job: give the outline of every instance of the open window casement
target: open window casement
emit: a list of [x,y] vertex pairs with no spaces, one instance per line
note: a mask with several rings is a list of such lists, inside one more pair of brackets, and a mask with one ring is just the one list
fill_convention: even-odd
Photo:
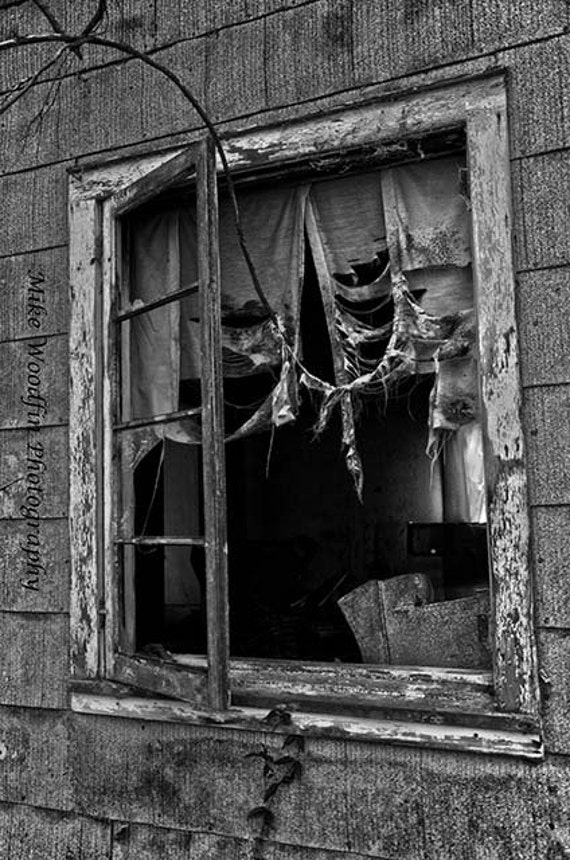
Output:
[[[71,444],[72,636],[76,679],[104,679],[177,701],[171,712],[196,721],[207,710],[248,725],[279,703],[291,706],[298,731],[339,730],[361,737],[539,756],[537,684],[529,578],[528,525],[514,310],[504,85],[498,78],[352,110],[286,127],[236,136],[225,143],[250,250],[273,315],[254,289],[239,244],[227,191],[222,183],[218,204],[213,146],[202,140],[180,154],[94,170],[71,180],[72,337]],[[72,699],[77,710],[119,711],[87,684]],[[165,715],[168,704],[147,699],[143,713]]]

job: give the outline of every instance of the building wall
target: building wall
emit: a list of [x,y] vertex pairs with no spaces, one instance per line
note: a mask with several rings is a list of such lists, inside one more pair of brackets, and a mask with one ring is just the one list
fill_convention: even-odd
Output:
[[[504,758],[328,740],[307,740],[302,777],[281,790],[275,800],[275,828],[262,846],[254,842],[260,824],[247,815],[263,798],[262,760],[247,754],[281,746],[275,734],[72,715],[68,709],[67,375],[68,286],[67,169],[182,143],[186,132],[199,124],[196,115],[171,85],[135,60],[120,60],[106,49],[82,48],[84,71],[73,77],[74,60],[59,79],[37,84],[12,110],[0,115],[0,535],[0,856],[17,860],[99,860],[241,858],[324,860],[377,857],[383,860],[529,859],[570,857],[570,447],[570,239],[567,192],[570,178],[570,5],[564,0],[263,0],[117,0],[112,3],[106,31],[168,63],[196,93],[222,129],[263,124],[389,92],[498,69],[508,69],[518,304],[532,521],[537,627],[543,683],[546,761],[538,765]],[[26,586],[26,507],[33,456],[43,461],[39,531],[44,572],[37,590]],[[45,336],[39,376],[47,407],[39,428],[31,434],[26,393],[31,384],[29,338]],[[38,47],[0,55],[0,77],[4,88],[30,74],[51,49]],[[36,13],[20,7],[0,13],[2,31],[44,29]],[[93,2],[54,2],[68,26],[77,29],[88,19]],[[33,283],[43,286],[45,299],[40,328],[30,325]]]

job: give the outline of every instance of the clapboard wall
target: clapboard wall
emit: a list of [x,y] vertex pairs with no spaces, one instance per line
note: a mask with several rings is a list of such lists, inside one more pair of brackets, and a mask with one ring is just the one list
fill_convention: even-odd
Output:
[[[262,849],[267,860],[364,860],[461,860],[539,860],[570,857],[570,240],[568,198],[570,179],[570,4],[564,0],[146,0],[111,0],[106,33],[152,53],[183,77],[222,129],[249,127],[353,102],[367,96],[499,69],[508,70],[518,303],[533,536],[533,562],[547,757],[540,765],[502,758],[328,740],[307,741],[302,778],[280,792],[275,804],[276,827]],[[14,860],[103,860],[251,858],[258,826],[246,816],[262,797],[262,761],[247,754],[280,745],[272,734],[74,715],[67,709],[69,548],[67,530],[67,438],[68,304],[66,195],[68,167],[174,146],[199,124],[194,113],[171,85],[134,60],[121,60],[107,50],[84,48],[81,75],[72,74],[80,61],[73,59],[59,79],[38,84],[10,111],[0,116],[0,813],[0,856]],[[26,514],[30,497],[30,436],[42,461],[38,527],[45,569],[36,586],[26,575]],[[0,54],[0,79],[3,89],[29,75],[49,53],[44,47]],[[24,6],[0,12],[1,32],[45,30],[38,13]],[[93,2],[58,0],[51,5],[76,32],[89,17]],[[37,424],[26,404],[31,360],[37,361],[45,403]],[[31,311],[37,296],[45,311]]]

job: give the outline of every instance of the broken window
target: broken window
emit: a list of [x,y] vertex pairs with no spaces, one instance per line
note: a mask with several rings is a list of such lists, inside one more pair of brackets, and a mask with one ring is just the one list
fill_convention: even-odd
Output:
[[[236,186],[243,229],[261,288],[256,287],[241,250],[228,183],[215,167],[211,142],[199,142],[177,157],[159,156],[92,170],[71,179],[71,452],[72,642],[76,677],[101,678],[230,715],[287,702],[300,708],[298,725],[322,725],[322,714],[358,717],[367,736],[408,738],[408,730],[369,721],[421,718],[413,732],[428,742],[540,755],[536,733],[537,691],[529,573],[529,537],[514,307],[504,84],[493,79],[361,107],[301,123],[238,136],[225,143]],[[478,730],[483,726],[503,731],[490,740]],[[97,702],[76,699],[75,708],[98,708]],[[429,725],[432,717],[448,726],[443,734]]]
[[[220,194],[221,326],[224,417],[225,442],[231,656],[488,668],[486,512],[471,263],[471,227],[464,151],[449,155],[323,179],[310,173],[295,182],[238,184],[237,198],[245,235],[267,304],[256,295],[239,243],[230,195]],[[206,570],[203,532],[205,499],[201,476],[201,312],[198,282],[198,240],[195,187],[191,180],[130,212],[122,221],[123,273],[119,316],[121,414],[116,434],[120,459],[120,544],[128,648],[144,653],[203,654],[207,652]]]

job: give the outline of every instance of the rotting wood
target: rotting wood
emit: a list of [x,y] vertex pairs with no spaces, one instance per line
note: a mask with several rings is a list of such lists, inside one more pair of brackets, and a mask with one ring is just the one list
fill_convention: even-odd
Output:
[[[99,524],[96,507],[92,502],[98,486],[98,462],[93,453],[97,450],[96,427],[97,402],[96,371],[98,366],[94,326],[96,297],[99,290],[99,272],[101,235],[99,214],[96,200],[70,200],[70,220],[75,226],[70,235],[70,299],[73,309],[70,330],[70,416],[77,416],[79,420],[70,420],[69,441],[69,473],[70,492],[69,511],[70,539],[72,550],[72,581],[70,601],[71,661],[74,674],[96,675],[98,667],[98,620],[99,598],[98,567],[100,561],[97,535]],[[92,488],[85,494],[85,487]]]
[[[340,150],[347,155],[352,148],[376,142],[380,144],[398,137],[427,133],[433,129],[456,128],[467,123],[469,133],[473,132],[475,138],[469,150],[474,184],[477,189],[473,199],[480,225],[485,217],[485,196],[488,181],[495,189],[501,184],[499,195],[504,206],[508,198],[508,172],[506,168],[504,127],[497,131],[490,119],[504,108],[504,83],[501,75],[491,79],[463,82],[414,95],[408,95],[393,102],[372,105],[366,104],[345,112],[294,123],[289,126],[244,133],[227,142],[230,167],[246,170],[278,165],[282,167],[306,157],[309,162],[314,157]],[[120,165],[97,169],[84,178],[85,188],[78,182],[73,186],[76,200],[86,193],[95,196],[121,191],[138,175],[145,174],[152,162],[144,161],[127,167]],[[503,703],[502,707],[511,712],[520,709],[523,713],[531,708],[532,690],[528,689],[529,696],[524,701],[517,699],[512,708]],[[504,675],[499,684],[502,689],[515,681],[509,673],[511,663],[507,660],[498,667]],[[511,482],[508,486],[517,493],[517,509],[526,512],[522,483],[518,488]],[[509,229],[499,224],[496,247],[503,246],[510,236]],[[484,166],[489,162],[487,145],[500,156],[488,175]],[[511,283],[510,255],[506,249],[501,261],[508,271],[507,284]],[[528,601],[528,578],[519,579],[524,601]],[[516,588],[502,593],[501,601],[507,594],[507,601],[518,594]],[[482,312],[494,313],[493,303],[488,307],[482,302]],[[150,177],[141,187],[150,195]],[[511,498],[504,496],[498,506],[510,504]],[[408,682],[413,679],[416,670],[410,669],[407,674]],[[167,176],[169,169],[166,164],[159,175]],[[157,160],[170,163],[171,158],[165,155]],[[496,214],[492,202],[493,215],[488,216],[487,226]],[[529,645],[529,640],[518,639],[517,644]],[[533,665],[532,653],[523,658]],[[524,531],[523,525],[516,523],[520,536]],[[188,165],[183,156],[179,163]]]
[[223,389],[221,318],[221,280],[218,235],[218,212],[214,142],[209,138],[202,143],[198,168],[197,198],[198,248],[198,269],[200,288],[202,424],[203,433],[202,464],[204,503],[208,669],[209,705],[216,710],[226,708],[229,703],[228,667],[229,659],[229,617],[227,571],[228,548],[227,543]]
[[198,670],[190,671],[181,667],[174,662],[165,662],[164,658],[150,659],[140,655],[132,656],[118,654],[114,658],[112,672],[112,678],[117,681],[164,696],[198,703],[202,707],[206,708],[208,699],[207,688],[207,672]]
[[478,341],[485,452],[485,476],[487,489],[491,572],[493,597],[492,628],[496,695],[500,707],[508,711],[537,712],[539,699],[533,625],[532,593],[530,584],[529,523],[514,294],[515,290],[512,257],[512,219],[510,207],[509,161],[506,109],[504,105],[497,108],[478,108],[469,114],[467,123],[474,248],[473,256],[478,327]]
[[208,711],[201,711],[189,705],[135,697],[115,699],[108,696],[93,696],[72,692],[71,707],[77,713],[131,718],[139,720],[178,722],[207,726],[219,726],[252,731],[268,730],[278,734],[292,734],[393,743],[399,745],[425,746],[467,752],[485,752],[519,756],[540,760],[545,756],[540,736],[536,733],[525,733],[439,724],[431,724],[394,720],[376,720],[338,715],[323,715],[300,711],[293,711],[290,722],[282,726],[272,726],[268,721],[267,709],[231,707],[224,712],[213,714]]
[[[281,696],[281,700],[306,702],[327,698],[338,705],[356,700],[371,707],[387,706],[407,709],[442,710],[464,712],[481,710],[487,712],[493,710],[493,675],[488,671],[447,669],[423,667],[399,667],[358,664],[324,663],[293,661],[232,659],[230,663],[230,683],[235,695],[263,701],[264,697],[275,698]],[[174,654],[173,660],[192,669],[204,666],[204,657]]]

